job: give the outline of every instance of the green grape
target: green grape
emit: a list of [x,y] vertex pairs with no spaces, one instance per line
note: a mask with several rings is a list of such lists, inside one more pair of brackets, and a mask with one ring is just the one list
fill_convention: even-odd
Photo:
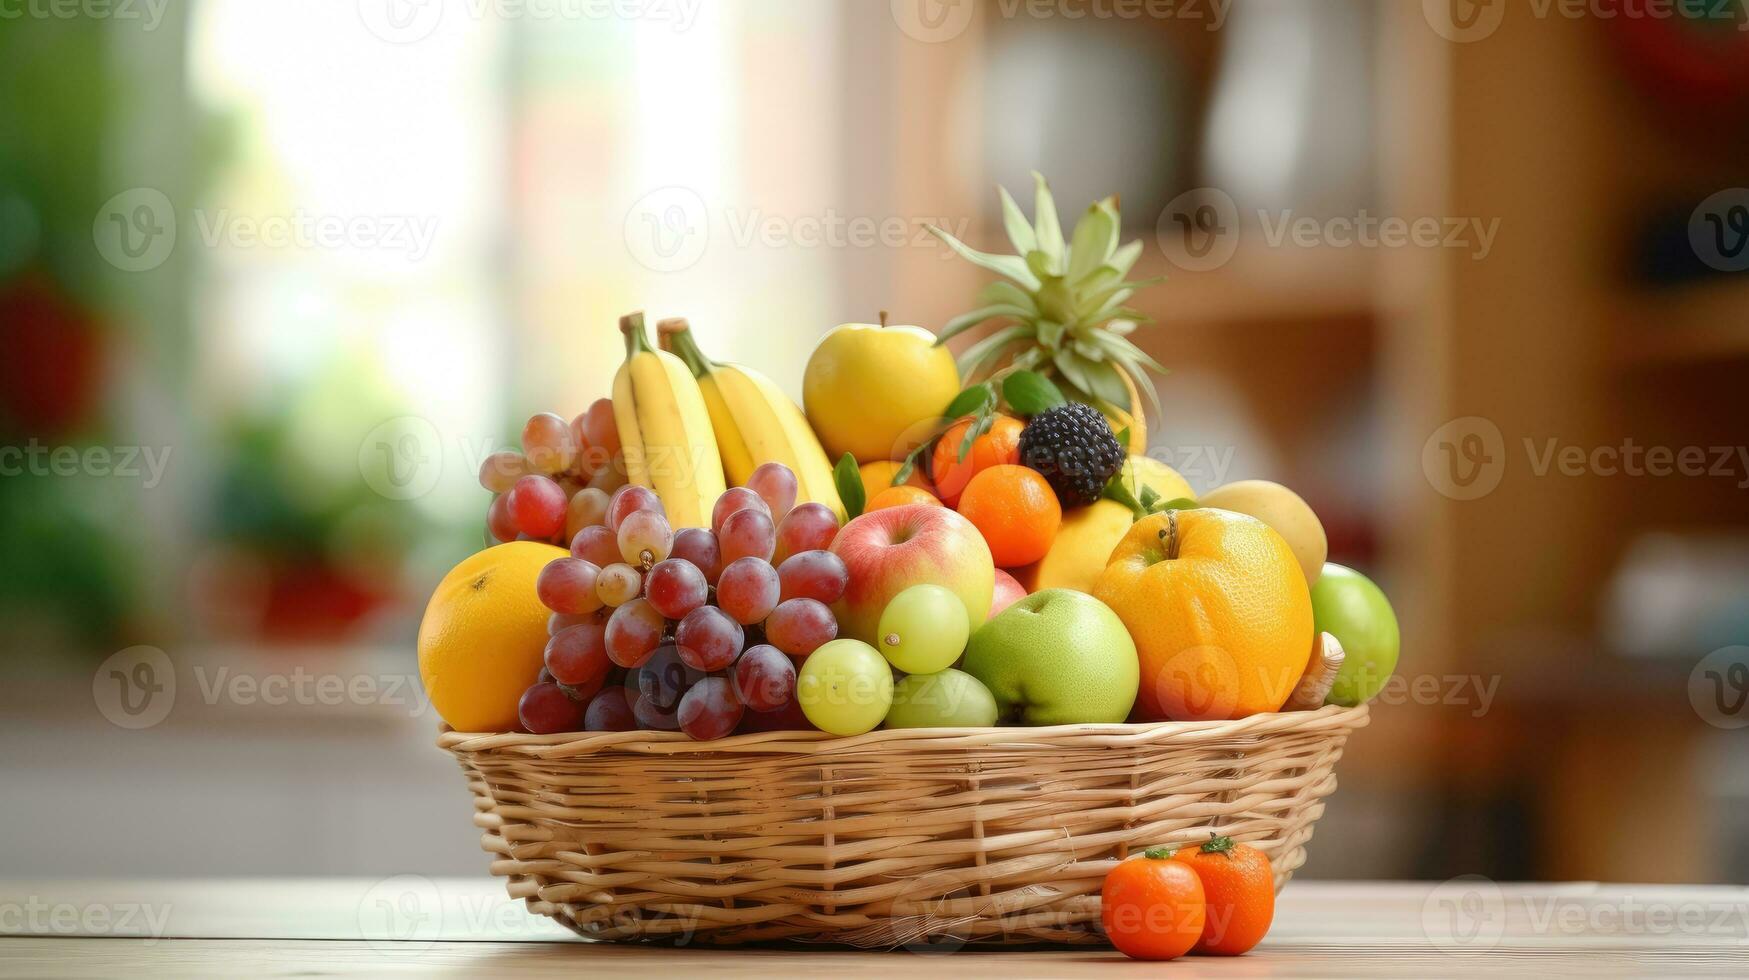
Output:
[[820,730],[836,735],[847,736],[866,733],[881,724],[892,704],[894,684],[890,666],[874,648],[859,640],[839,639],[824,644],[806,657],[797,677],[797,699],[807,720]]
[[950,667],[964,653],[969,637],[969,621],[964,604],[955,593],[939,585],[922,584],[905,589],[890,601],[880,616],[877,633],[879,650],[894,667],[909,674],[932,674]]

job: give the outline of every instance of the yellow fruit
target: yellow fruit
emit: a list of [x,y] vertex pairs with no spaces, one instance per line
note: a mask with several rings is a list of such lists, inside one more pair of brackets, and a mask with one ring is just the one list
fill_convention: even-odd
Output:
[[1133,524],[1133,513],[1126,507],[1111,500],[1100,500],[1088,506],[1065,511],[1056,537],[1045,557],[1030,565],[1013,570],[1012,574],[1029,593],[1058,588],[1089,592],[1106,566],[1113,550]]
[[848,324],[837,327],[824,338],[811,356],[804,375],[804,401],[807,417],[832,460],[849,451],[859,462],[902,459],[924,439],[912,427],[938,418],[960,390],[960,378],[951,352],[944,346],[935,346],[935,336],[919,327]]
[[[879,493],[891,487],[893,478],[904,464],[900,461],[881,460],[862,464],[859,470],[865,493],[865,500],[871,500]],[[920,488],[934,494],[935,490],[920,467],[914,467],[904,485]]]
[[1195,500],[1196,496],[1187,481],[1176,471],[1165,463],[1147,456],[1132,454],[1126,463],[1123,472],[1124,482],[1140,500],[1141,487],[1153,488],[1162,503],[1182,498]]
[[655,490],[673,528],[708,527],[713,506],[726,488],[721,459],[709,412],[698,384],[687,365],[672,354],[651,347],[646,336],[642,312],[622,318],[620,326],[626,337],[627,358],[615,377],[612,399],[614,414],[630,481]]
[[518,727],[518,702],[542,669],[549,613],[536,596],[536,578],[548,562],[569,552],[545,543],[522,541],[501,544],[478,552],[455,566],[438,585],[426,608],[418,634],[418,660],[422,682],[433,708],[454,730],[469,732],[511,731]]
[[1156,514],[1136,523],[1119,543],[1092,593],[1118,613],[1135,641],[1142,670],[1135,714],[1143,720],[1221,720],[1278,710],[1292,692],[1306,666],[1314,629],[1311,599],[1300,565],[1286,541],[1263,521],[1229,511],[1205,508]]
[[1328,555],[1327,537],[1319,519],[1307,503],[1291,489],[1277,483],[1261,480],[1246,480],[1227,484],[1209,491],[1199,501],[1200,505],[1249,515],[1262,521],[1277,531],[1288,543],[1302,567],[1308,585],[1315,583],[1321,574]]
[[843,517],[843,507],[836,489],[831,463],[798,406],[771,380],[755,370],[738,365],[712,361],[701,352],[685,319],[675,318],[658,322],[660,346],[678,356],[694,374],[710,417],[728,483],[744,487],[756,467],[769,462],[781,463],[795,474],[798,484],[797,502],[820,502]]

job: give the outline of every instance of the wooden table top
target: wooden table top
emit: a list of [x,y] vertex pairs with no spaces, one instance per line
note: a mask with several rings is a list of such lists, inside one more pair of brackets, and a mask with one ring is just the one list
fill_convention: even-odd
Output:
[[635,947],[588,943],[510,900],[497,879],[435,879],[406,875],[383,879],[49,880],[0,879],[0,977],[371,975],[452,971],[507,976],[723,977],[952,975],[957,978],[1100,977],[1366,977],[1749,976],[1749,887],[1564,884],[1498,884],[1476,877],[1437,883],[1293,883],[1281,894],[1275,926],[1262,946],[1240,959],[1186,958],[1167,965],[1131,962],[1109,949],[935,952],[766,949],[734,950]]

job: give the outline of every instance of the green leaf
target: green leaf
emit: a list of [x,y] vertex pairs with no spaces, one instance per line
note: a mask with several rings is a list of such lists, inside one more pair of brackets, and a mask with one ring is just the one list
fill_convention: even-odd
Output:
[[1097,309],[1097,305],[1091,302],[1092,297],[1103,295],[1109,288],[1121,282],[1124,277],[1119,271],[1108,265],[1102,265],[1074,280],[1074,288],[1081,298],[1080,305],[1087,306],[1089,310]]
[[1088,338],[1091,342],[1101,347],[1116,360],[1125,365],[1138,365],[1152,372],[1163,374],[1167,369],[1151,356],[1123,337],[1107,331],[1094,331]]
[[1037,324],[1037,337],[1042,346],[1054,349],[1060,346],[1065,330],[1064,324],[1049,320],[1039,320]]
[[993,389],[987,384],[977,384],[962,390],[943,412],[943,418],[953,420],[977,413],[992,403],[996,397]]
[[1107,352],[1094,343],[1080,339],[1075,339],[1070,345],[1070,349],[1080,356],[1094,362],[1102,362],[1106,360]]
[[1044,283],[1057,278],[1054,273],[1055,269],[1053,260],[1048,254],[1041,250],[1036,249],[1025,253],[1024,258],[1028,271],[1036,277],[1040,282],[1039,288],[1043,288]]
[[1127,446],[1131,436],[1131,426],[1126,426],[1116,434],[1116,439],[1122,446]]
[[1033,371],[1017,371],[1004,379],[1002,393],[1004,399],[1011,410],[1020,416],[1032,416],[1065,404],[1066,400],[1059,388],[1045,376]]
[[[1152,510],[1155,504],[1161,501],[1160,494],[1153,487],[1143,485],[1140,497],[1140,501],[1143,507],[1147,509]],[[1120,442],[1127,441],[1120,438]]]
[[1037,330],[1029,325],[1015,325],[1003,329],[981,340],[965,351],[960,358],[961,372],[963,377],[975,377],[980,362],[1000,352],[1001,348],[1017,340],[1033,336]]
[[1174,498],[1157,505],[1152,509],[1156,512],[1163,512],[1169,510],[1185,510],[1198,509],[1202,506],[1192,498]]
[[998,190],[1001,199],[1005,229],[1017,253],[1022,255],[1036,248],[1037,239],[1033,229],[1010,194],[999,185]]
[[1123,480],[1124,469],[1120,469],[1108,482],[1102,492],[1102,497],[1120,503],[1131,511],[1132,521],[1139,520],[1146,516],[1148,511],[1135,496]]
[[978,302],[983,306],[1011,305],[1025,310],[1027,315],[1036,314],[1037,308],[1032,295],[1009,280],[992,280],[979,293]]
[[1053,271],[1061,269],[1065,250],[1064,240],[1060,227],[1055,202],[1045,179],[1041,174],[1034,172],[1035,184],[1035,207],[1034,224],[1038,250],[1051,259]]
[[968,427],[957,454],[957,461],[963,461],[969,456],[976,440],[991,430],[995,420],[995,414],[992,407],[980,411],[974,422]]
[[962,332],[997,317],[1024,317],[1029,315],[1029,311],[1016,306],[1000,304],[984,307],[961,315],[948,322],[938,333],[935,343],[938,346]]
[[847,451],[834,468],[834,479],[839,495],[847,514],[847,520],[860,516],[866,503],[866,495],[856,458]]
[[1027,289],[1037,289],[1039,284],[1038,280],[1027,268],[1025,261],[1018,256],[997,256],[973,249],[950,234],[934,226],[928,226],[928,230],[937,236],[961,257],[981,267],[1014,280]]
[[911,477],[915,471],[922,447],[907,455],[902,465],[895,473],[890,483],[891,486],[897,486],[904,485]]
[[1126,411],[1132,411],[1128,390],[1119,376],[1118,369],[1108,361],[1093,361],[1071,352],[1070,356],[1076,359],[1083,375],[1087,380],[1089,393]]
[[1072,234],[1066,276],[1073,283],[1101,267],[1115,246],[1118,232],[1115,215],[1106,201],[1089,207],[1078,222]]
[[1118,271],[1120,278],[1127,275],[1131,270],[1142,252],[1143,244],[1141,238],[1120,246],[1115,250],[1106,264]]

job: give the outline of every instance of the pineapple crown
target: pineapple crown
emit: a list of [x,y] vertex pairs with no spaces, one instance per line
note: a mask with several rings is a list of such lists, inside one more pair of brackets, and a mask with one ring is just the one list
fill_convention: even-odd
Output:
[[1065,243],[1053,197],[1044,178],[1035,172],[1035,218],[1030,224],[1009,192],[999,187],[1005,230],[1018,255],[998,255],[977,251],[938,227],[928,228],[962,258],[1005,278],[989,283],[978,295],[978,308],[951,320],[938,334],[938,345],[975,326],[997,319],[1016,321],[971,345],[960,358],[961,375],[971,379],[986,371],[1011,370],[1038,370],[1054,375],[1084,400],[1109,403],[1126,411],[1135,411],[1122,375],[1127,375],[1158,415],[1157,395],[1145,372],[1164,374],[1166,369],[1127,338],[1129,334],[1152,318],[1123,304],[1139,289],[1162,280],[1125,280],[1143,250],[1141,239],[1119,246],[1121,221],[1115,196],[1096,202],[1084,212]]

